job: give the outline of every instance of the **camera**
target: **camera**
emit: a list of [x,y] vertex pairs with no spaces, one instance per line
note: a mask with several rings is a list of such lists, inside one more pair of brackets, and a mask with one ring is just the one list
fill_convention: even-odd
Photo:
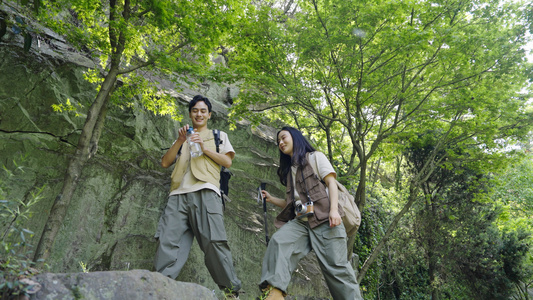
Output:
[[313,202],[310,201],[305,204],[302,201],[298,200],[294,203],[295,209],[295,213],[297,218],[301,218],[313,215],[314,213],[314,207]]

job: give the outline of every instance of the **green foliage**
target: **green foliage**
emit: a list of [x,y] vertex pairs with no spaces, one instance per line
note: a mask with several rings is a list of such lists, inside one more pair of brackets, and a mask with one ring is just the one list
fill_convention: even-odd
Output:
[[37,271],[31,267],[35,264],[32,260],[32,247],[29,242],[28,238],[33,236],[34,232],[22,227],[23,222],[27,219],[31,217],[33,213],[32,208],[41,198],[41,193],[43,188],[38,189],[24,200],[11,196],[11,192],[17,185],[19,175],[24,172],[24,168],[14,162],[15,170],[10,170],[4,166],[0,178],[0,227],[1,231],[0,254],[0,294],[2,299],[15,299],[19,295],[23,295],[33,288],[32,285],[22,281],[23,278],[29,277]]
[[[531,154],[524,156],[515,156],[515,162],[511,165],[505,171],[501,172],[497,178],[497,188],[495,191],[495,197],[505,205],[508,207],[514,218],[519,217],[528,217],[533,213],[533,163]],[[533,220],[528,218],[529,226],[533,226]]]
[[[533,283],[533,221],[531,217],[533,214],[533,190],[530,188],[533,183],[533,166],[530,148],[526,147],[523,155],[516,156],[513,163],[509,165],[506,169],[499,173],[494,183],[494,197],[503,208],[503,212],[498,219],[498,224],[502,231],[508,232],[509,245],[505,254],[508,262],[506,271],[513,276],[515,284],[515,292],[514,299],[529,299],[527,295],[527,290],[532,287]],[[516,245],[515,240],[526,240],[529,246],[524,249]],[[520,251],[525,251],[525,257],[515,257]]]
[[[362,222],[357,234],[354,247],[354,252],[359,256],[360,262],[364,262],[370,254],[373,248],[382,237],[384,232],[384,224],[388,223],[388,217],[387,210],[377,201],[370,196],[368,208],[362,211]],[[361,290],[366,299],[374,299],[376,295],[375,287],[380,285],[380,281],[379,279],[385,263],[380,261],[370,269],[365,278],[360,284]],[[355,266],[358,268],[361,266]]]
[[[527,200],[527,173],[521,165],[521,156],[511,152],[503,155],[482,151],[477,147],[437,148],[442,138],[443,131],[434,130],[419,135],[405,142],[404,151],[407,167],[399,168],[400,178],[391,175],[396,171],[388,166],[380,167],[381,174],[368,188],[368,208],[363,211],[363,221],[354,249],[364,261],[384,234],[384,229],[401,208],[407,197],[404,185],[414,177],[408,173],[420,173],[429,164],[435,167],[431,173],[426,173],[428,179],[421,183],[422,195],[396,229],[375,264],[371,266],[361,284],[366,298],[395,299],[503,299],[512,296],[516,299],[526,299],[526,290],[531,285],[532,265],[531,228],[530,211],[515,209],[515,213],[510,212],[508,205],[502,206],[499,197],[503,197],[511,207],[518,208],[517,203],[507,191],[525,187],[522,196]],[[507,167],[504,162],[510,159],[518,162]],[[518,211],[522,212],[524,218],[519,217]],[[530,158],[524,161],[530,164]]]
[[88,268],[87,264],[83,263],[85,262],[80,261],[79,264],[83,273],[87,273],[89,272],[89,268]]
[[236,50],[229,55],[229,64],[242,81],[242,92],[232,108],[232,117],[250,119],[256,123],[268,118],[296,126],[310,133],[329,154],[331,159],[344,165],[343,174],[352,175],[366,167],[366,163],[383,147],[395,148],[385,144],[404,141],[429,128],[439,128],[448,133],[443,144],[476,143],[490,149],[503,147],[497,143],[499,137],[517,137],[524,134],[531,118],[522,110],[525,100],[516,94],[526,85],[526,65],[523,61],[524,51],[519,48],[526,42],[523,10],[516,6],[495,1],[454,1],[430,3],[423,1],[331,1],[313,0],[298,2],[298,9],[290,10],[279,6],[269,7],[262,6],[249,13],[254,15],[253,24],[240,27],[239,40],[234,42]]
[[[54,104],[52,105],[52,109],[56,112],[76,112],[76,107],[72,104],[70,99],[68,98],[67,97],[65,104],[62,103],[58,104]],[[79,116],[78,112],[74,115]]]
[[[382,259],[381,288],[374,292],[384,298],[398,297],[412,299],[442,298],[447,299],[506,299],[514,292],[513,286],[522,282],[529,274],[522,271],[528,268],[527,264],[528,244],[532,230],[508,230],[500,231],[496,222],[501,211],[497,204],[489,199],[491,181],[486,179],[487,175],[482,175],[488,170],[467,162],[466,155],[471,155],[476,152],[456,149],[452,155],[435,147],[440,142],[440,136],[432,130],[426,134],[422,134],[407,147],[406,156],[409,167],[406,171],[413,173],[423,172],[428,161],[438,166],[422,184],[423,199],[415,204],[410,215],[396,231],[394,238],[390,240],[388,249]],[[449,159],[452,168],[442,161],[442,157]],[[490,159],[490,154],[484,153],[486,159]]]

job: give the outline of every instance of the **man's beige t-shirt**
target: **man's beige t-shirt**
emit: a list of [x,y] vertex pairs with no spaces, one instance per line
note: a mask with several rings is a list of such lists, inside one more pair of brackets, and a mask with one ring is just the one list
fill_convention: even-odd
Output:
[[[194,177],[191,171],[190,166],[190,154],[189,156],[189,160],[187,163],[187,169],[179,187],[170,192],[169,196],[194,192],[198,191],[202,189],[210,189],[216,192],[220,197],[220,191],[219,187],[207,182],[200,181]],[[220,139],[221,143],[219,146],[219,153],[226,154],[231,152],[235,153],[226,133],[220,130]],[[206,130],[207,134],[212,134],[212,130]],[[202,136],[203,141],[207,139],[207,135],[205,138]]]

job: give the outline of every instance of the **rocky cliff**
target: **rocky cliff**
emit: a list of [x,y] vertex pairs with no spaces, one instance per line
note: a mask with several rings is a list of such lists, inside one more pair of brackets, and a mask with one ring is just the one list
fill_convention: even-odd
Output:
[[[160,167],[160,158],[176,138],[178,128],[188,122],[187,117],[180,124],[167,116],[155,115],[139,105],[131,107],[110,106],[97,154],[86,165],[49,260],[50,273],[75,273],[81,271],[80,262],[92,272],[100,271],[144,269],[151,270],[156,247],[154,235],[159,218],[167,200],[171,170]],[[96,94],[95,87],[84,80],[83,73],[92,62],[67,46],[60,38],[49,33],[33,44],[29,52],[23,51],[21,37],[7,34],[0,41],[0,163],[8,169],[14,169],[16,165],[23,165],[25,172],[18,175],[16,186],[11,196],[27,201],[35,191],[42,188],[42,200],[33,208],[36,212],[24,225],[37,234],[29,242],[36,245],[54,199],[60,193],[67,162],[74,152],[87,109]],[[181,107],[184,115],[188,116],[186,105],[192,96],[201,93],[215,101],[211,127],[226,131],[237,153],[231,170],[234,175],[230,182],[230,197],[233,201],[226,205],[225,218],[229,241],[238,275],[243,282],[243,299],[254,299],[260,294],[257,287],[260,277],[261,263],[265,249],[265,238],[262,207],[255,200],[260,182],[266,182],[268,190],[279,196],[284,195],[276,175],[277,150],[274,140],[275,130],[264,126],[256,130],[243,123],[230,131],[227,119],[227,99],[236,93],[235,89],[206,82],[200,89],[166,86],[166,89],[174,90],[175,100]],[[298,299],[325,298],[329,296],[316,262],[310,264],[306,259],[297,270],[289,288],[290,294]],[[188,261],[177,280],[196,283],[221,295],[203,263],[203,254],[195,242]],[[55,112],[51,105],[65,104],[68,99],[77,111]],[[273,219],[278,210],[269,205],[268,223],[270,235],[274,232]],[[4,226],[8,220],[1,220],[0,225]]]

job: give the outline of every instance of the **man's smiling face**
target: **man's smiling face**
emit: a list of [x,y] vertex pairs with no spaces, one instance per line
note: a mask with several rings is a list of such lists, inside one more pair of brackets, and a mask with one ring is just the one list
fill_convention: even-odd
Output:
[[195,105],[191,110],[189,114],[191,120],[194,128],[199,128],[206,127],[207,125],[207,120],[211,117],[211,113],[209,111],[208,107],[204,101],[198,101]]

